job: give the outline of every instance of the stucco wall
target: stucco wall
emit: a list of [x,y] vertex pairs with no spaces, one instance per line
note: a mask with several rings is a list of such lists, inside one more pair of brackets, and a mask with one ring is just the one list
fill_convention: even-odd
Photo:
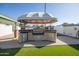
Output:
[[64,34],[63,30],[64,32],[64,30],[63,26],[59,25],[54,27],[54,29],[58,32],[56,33]]
[[70,36],[75,37],[77,36],[77,31],[79,30],[79,26],[55,26],[54,28],[57,32],[58,33]]
[[78,29],[79,31],[79,26],[67,26],[63,27],[64,29],[64,34],[67,35],[71,36],[76,37],[77,33]]

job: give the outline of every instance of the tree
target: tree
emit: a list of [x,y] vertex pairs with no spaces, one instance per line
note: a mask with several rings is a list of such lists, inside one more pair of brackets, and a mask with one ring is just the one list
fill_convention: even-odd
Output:
[[73,26],[76,25],[72,23],[68,24],[70,23],[64,23],[61,25],[66,26]]
[[64,23],[62,24],[63,26],[70,25],[68,23]]

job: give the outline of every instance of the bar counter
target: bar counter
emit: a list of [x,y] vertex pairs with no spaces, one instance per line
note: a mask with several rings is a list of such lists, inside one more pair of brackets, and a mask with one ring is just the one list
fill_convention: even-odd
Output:
[[35,30],[19,30],[20,33],[19,38],[19,42],[24,42],[28,40],[49,40],[55,42],[56,42],[56,39],[57,35],[56,30],[49,30],[45,29],[47,30],[37,30],[39,31]]

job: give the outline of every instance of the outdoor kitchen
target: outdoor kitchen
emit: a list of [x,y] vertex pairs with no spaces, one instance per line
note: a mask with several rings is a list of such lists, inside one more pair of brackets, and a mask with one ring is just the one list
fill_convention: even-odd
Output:
[[[20,28],[19,33],[19,37],[18,38],[19,42],[25,42],[29,40],[33,40],[31,41],[38,40],[46,40],[54,42],[56,42],[56,39],[57,35],[56,30],[50,28],[49,26],[49,28],[45,25],[50,24],[51,25],[53,23],[57,22],[57,19],[49,14],[48,13],[40,12],[33,12],[26,14],[19,17],[18,20],[20,23],[21,30]],[[35,26],[30,29],[25,29],[28,27],[26,26],[28,23],[32,25],[33,24],[37,25]],[[40,24],[43,26],[38,26]]]

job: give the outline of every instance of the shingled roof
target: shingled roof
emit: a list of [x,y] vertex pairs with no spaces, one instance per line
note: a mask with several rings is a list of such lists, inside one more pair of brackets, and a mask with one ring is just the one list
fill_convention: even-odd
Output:
[[34,19],[38,20],[41,19],[39,20],[43,19],[41,20],[45,19],[46,20],[50,19],[55,18],[52,14],[48,13],[40,12],[32,12],[25,14],[19,17],[18,16],[18,20],[23,19],[27,19],[25,20],[29,19],[33,19],[36,20]]

